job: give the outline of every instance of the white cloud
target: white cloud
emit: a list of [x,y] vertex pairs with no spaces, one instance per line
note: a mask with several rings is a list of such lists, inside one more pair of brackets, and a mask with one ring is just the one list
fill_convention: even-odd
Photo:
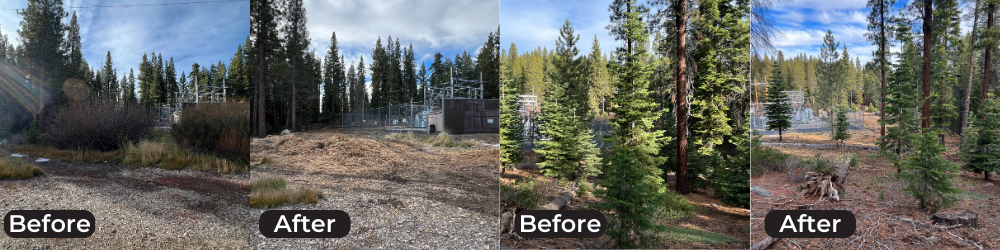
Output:
[[[189,71],[193,62],[207,66],[220,60],[227,64],[239,45],[243,43],[249,34],[249,2],[234,2],[156,6],[72,9],[70,7],[129,4],[133,2],[127,1],[70,0],[63,3],[70,15],[76,10],[82,40],[84,57],[92,68],[100,68],[110,50],[114,65],[118,72],[118,78],[128,74],[130,67],[137,70],[143,54],[155,52],[164,56],[165,62],[173,56],[178,76],[181,71]],[[14,41],[21,17],[15,11],[0,10],[0,30]],[[3,7],[22,8],[26,6],[24,1],[0,3]],[[71,19],[67,17],[64,21],[67,25]]]
[[775,2],[773,6],[775,10],[783,11],[793,9],[811,9],[819,11],[840,10],[852,10],[866,8],[867,4],[867,0],[790,0],[786,1],[773,1]]
[[580,36],[577,46],[581,54],[589,54],[595,35],[599,42],[603,53],[610,53],[618,44],[608,33],[605,27],[609,22],[609,17],[608,7],[611,1],[605,0],[589,0],[585,1],[501,1],[501,22],[505,29],[513,32],[506,32],[501,39],[501,46],[507,50],[512,42],[517,46],[519,53],[527,52],[539,47],[550,49],[555,48],[555,42],[559,35],[559,30],[566,20],[570,21],[576,35]]
[[312,41],[312,46],[321,57],[326,55],[330,42],[331,34],[336,31],[339,48],[346,61],[356,65],[360,56],[365,56],[366,64],[370,63],[370,55],[377,39],[381,37],[384,47],[390,35],[404,47],[413,44],[417,59],[432,59],[434,53],[439,51],[450,58],[464,50],[472,53],[485,42],[489,32],[496,32],[499,22],[499,8],[496,1],[461,0],[410,1],[398,0],[376,1],[352,0],[305,0],[305,6],[308,20],[307,25]]

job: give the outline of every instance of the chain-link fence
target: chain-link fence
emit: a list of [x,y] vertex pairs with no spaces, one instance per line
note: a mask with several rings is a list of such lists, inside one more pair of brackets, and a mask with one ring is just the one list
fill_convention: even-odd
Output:
[[377,108],[370,108],[366,109],[362,112],[347,113],[341,114],[341,127],[346,128],[396,129],[409,128],[426,128],[428,125],[428,116],[432,107],[420,105],[393,105],[393,106]]
[[[811,109],[801,109],[793,113],[792,120],[792,126],[788,129],[781,131],[784,133],[808,133],[827,132],[831,131],[831,118],[830,113],[823,111],[815,112]],[[766,124],[768,120],[763,111],[763,105],[754,105],[751,109],[750,125],[752,129],[757,130],[761,135],[778,134],[777,130],[772,131],[768,130],[768,126]],[[848,110],[847,114],[849,125],[847,130],[861,130],[865,129],[864,119],[865,113],[857,110]],[[834,120],[836,114],[834,113]]]

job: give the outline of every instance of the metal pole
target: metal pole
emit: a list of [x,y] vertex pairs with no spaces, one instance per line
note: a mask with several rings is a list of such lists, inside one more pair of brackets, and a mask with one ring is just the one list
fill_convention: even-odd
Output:
[[454,98],[454,80],[453,73],[454,69],[452,68],[449,73],[450,73],[450,97],[453,98]]
[[480,74],[480,80],[479,99],[483,99],[483,93],[484,95],[483,86],[483,80],[482,71]]
[[227,79],[223,78],[223,102],[227,102],[227,97],[226,84],[226,80]]
[[199,103],[200,103],[200,94],[198,93],[199,89],[198,87],[198,83],[197,78],[198,80],[198,76],[196,73],[195,78],[195,86],[196,104]]

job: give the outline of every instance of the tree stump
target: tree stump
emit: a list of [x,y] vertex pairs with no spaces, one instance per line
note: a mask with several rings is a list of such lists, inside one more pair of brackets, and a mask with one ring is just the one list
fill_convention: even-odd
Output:
[[972,212],[959,210],[947,210],[945,211],[941,211],[933,215],[931,219],[932,219],[933,223],[938,224],[955,225],[959,224],[975,228],[979,228],[979,220],[978,215]]

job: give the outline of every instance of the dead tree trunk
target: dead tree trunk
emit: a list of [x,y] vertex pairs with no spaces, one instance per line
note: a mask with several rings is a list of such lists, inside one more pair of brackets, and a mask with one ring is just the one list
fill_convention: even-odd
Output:
[[930,93],[930,55],[932,24],[933,9],[932,8],[932,0],[924,0],[923,33],[923,42],[924,40],[923,48],[924,52],[923,75],[922,83],[923,91],[922,98],[923,98],[921,126],[924,133],[929,132],[930,112],[930,101],[929,97]]
[[[969,59],[970,65],[964,103],[964,109],[962,115],[962,122],[959,130],[962,137],[962,141],[964,142],[965,135],[964,133],[966,128],[968,124],[968,119],[970,107],[971,95],[974,70],[974,61],[975,55],[974,51],[970,51],[970,55]],[[970,45],[974,45],[976,40],[975,40],[979,15],[979,10],[980,2],[981,1],[977,0],[975,5],[974,14],[974,20],[972,30],[970,37]]]

